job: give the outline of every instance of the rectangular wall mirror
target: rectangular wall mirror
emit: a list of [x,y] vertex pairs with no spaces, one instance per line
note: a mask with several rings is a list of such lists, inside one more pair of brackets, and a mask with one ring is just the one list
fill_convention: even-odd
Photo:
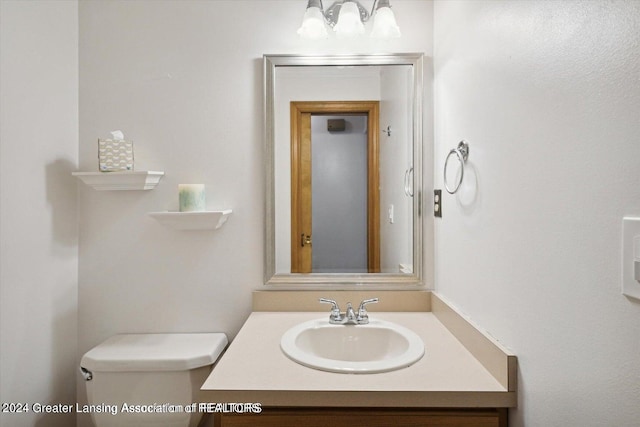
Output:
[[265,284],[276,286],[389,286],[422,284],[422,126],[423,54],[394,54],[358,56],[314,56],[264,55],[266,156],[268,160],[266,188]]

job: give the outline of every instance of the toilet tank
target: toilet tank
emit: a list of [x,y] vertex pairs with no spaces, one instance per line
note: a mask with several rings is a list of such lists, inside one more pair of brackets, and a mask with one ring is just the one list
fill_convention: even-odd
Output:
[[86,380],[88,405],[78,409],[90,414],[97,427],[138,426],[195,427],[203,414],[190,411],[193,404],[200,402],[200,389],[216,361],[228,343],[226,335],[222,333],[196,333],[192,334],[126,334],[113,336],[89,351],[81,358],[81,367]]

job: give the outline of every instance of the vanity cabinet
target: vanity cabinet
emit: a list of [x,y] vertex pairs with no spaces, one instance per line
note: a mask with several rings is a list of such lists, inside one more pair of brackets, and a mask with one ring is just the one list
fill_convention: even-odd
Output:
[[263,412],[256,414],[214,414],[215,427],[324,427],[334,425],[345,425],[375,427],[390,427],[394,426],[411,427],[507,427],[507,408],[489,409],[409,409],[405,408],[391,409],[351,408],[263,408]]

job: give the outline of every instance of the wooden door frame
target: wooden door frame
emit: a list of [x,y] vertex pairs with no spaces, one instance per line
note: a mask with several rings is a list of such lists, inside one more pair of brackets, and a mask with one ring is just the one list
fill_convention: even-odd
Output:
[[298,249],[300,245],[300,235],[305,234],[311,235],[311,230],[305,230],[306,225],[301,215],[298,201],[303,197],[309,197],[302,194],[302,180],[310,180],[310,177],[303,177],[300,173],[302,162],[310,161],[310,152],[302,149],[303,127],[308,115],[347,115],[364,114],[368,115],[367,126],[367,163],[368,167],[367,176],[367,261],[369,273],[380,273],[380,221],[379,168],[379,101],[293,101],[290,108],[291,114],[291,262],[291,273],[298,273],[303,272],[301,267],[304,257]]

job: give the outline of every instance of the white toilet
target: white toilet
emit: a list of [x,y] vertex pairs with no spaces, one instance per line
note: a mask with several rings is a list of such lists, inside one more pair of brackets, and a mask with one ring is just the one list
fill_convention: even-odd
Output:
[[86,380],[88,403],[87,407],[80,406],[79,410],[90,413],[96,427],[150,426],[169,427],[196,427],[202,415],[200,411],[191,412],[194,403],[202,401],[199,396],[200,388],[209,374],[213,365],[228,344],[227,336],[222,333],[196,333],[192,334],[127,334],[113,336],[86,353],[81,360],[81,370]]

